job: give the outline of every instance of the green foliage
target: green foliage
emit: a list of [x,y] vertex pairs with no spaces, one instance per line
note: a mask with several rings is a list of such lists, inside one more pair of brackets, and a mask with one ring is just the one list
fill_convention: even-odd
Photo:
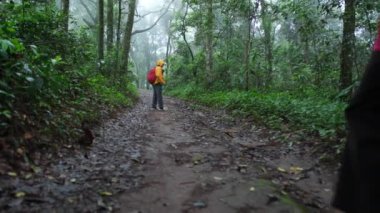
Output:
[[[131,106],[137,94],[136,89],[126,75],[120,75],[116,82],[107,75],[99,74],[96,63],[96,50],[95,41],[85,29],[79,29],[68,32],[63,31],[63,15],[52,4],[31,2],[27,1],[23,4],[11,3],[0,3],[0,124],[0,139],[4,137],[13,148],[26,147],[32,147],[37,144],[48,144],[55,147],[58,141],[71,142],[80,133],[79,129],[83,123],[94,122],[105,115],[99,112],[110,111],[120,107]],[[26,133],[32,136],[33,142],[24,143],[24,140],[30,140],[29,136],[25,138]]]
[[[125,80],[124,82],[120,83],[127,86],[119,90],[118,89],[117,87],[113,87],[111,81],[102,75],[98,75],[88,78],[89,88],[94,94],[96,94],[101,101],[102,99],[103,104],[121,106],[131,106],[132,103],[131,99],[127,99],[126,96],[126,92],[129,91],[128,94],[132,97],[136,97],[137,95],[137,90],[132,84]],[[125,92],[120,92],[123,91]]]
[[[184,23],[183,28],[195,30],[194,40],[188,43],[197,57],[191,61],[181,36],[177,36],[177,48],[175,54],[171,56],[170,82],[167,87],[170,94],[212,106],[222,107],[242,116],[252,116],[266,124],[276,128],[301,130],[327,138],[343,138],[345,126],[343,112],[346,105],[347,98],[358,85],[371,52],[369,48],[373,45],[373,39],[376,33],[376,21],[380,4],[374,1],[364,0],[356,4],[356,17],[355,46],[353,66],[353,81],[350,86],[343,90],[339,89],[339,83],[344,74],[341,69],[341,57],[343,28],[342,19],[344,11],[340,0],[326,1],[301,0],[297,1],[286,0],[280,1],[253,1],[251,6],[248,1],[227,0],[218,2],[213,5],[214,25],[208,27],[213,29],[213,71],[206,73],[204,56],[207,51],[205,47],[205,22],[207,15],[206,4],[199,1],[185,1],[192,9],[185,20],[178,19],[173,23]],[[250,38],[251,46],[246,69],[245,57],[248,38]],[[252,17],[250,37],[248,36],[247,21]],[[206,81],[205,74],[212,77],[211,85]],[[181,28],[175,26],[174,33],[181,34]],[[248,82],[249,91],[244,91],[246,82]]]
[[[175,53],[173,63],[176,69],[170,79],[174,84],[196,82],[199,86],[206,85],[212,89],[220,90],[233,89],[243,89],[246,81],[249,88],[297,91],[303,88],[327,88],[333,96],[340,93],[338,85],[341,77],[340,58],[342,35],[342,6],[338,0],[330,1],[317,1],[305,0],[295,1],[287,0],[275,2],[261,1],[253,1],[251,5],[246,1],[227,0],[215,3],[213,9],[215,19],[214,26],[209,26],[214,29],[213,56],[213,69],[211,73],[207,73],[213,80],[211,85],[206,82],[204,64],[191,60],[185,45],[184,46],[182,36],[176,38],[178,46]],[[369,48],[372,44],[374,35],[377,16],[376,10],[379,9],[380,4],[365,0],[357,3],[358,19],[353,72],[354,80],[360,79],[370,54]],[[182,35],[183,28],[195,30],[194,41],[189,43],[195,55],[205,55],[205,23],[207,15],[206,4],[199,1],[185,1],[191,9],[184,21],[180,14],[173,23],[174,34]],[[251,42],[252,46],[249,56],[249,68],[247,76],[244,59],[247,34],[246,24],[248,17],[253,17],[251,24]],[[193,72],[197,74],[188,76]]]
[[344,131],[345,122],[343,112],[347,104],[337,101],[333,101],[326,98],[321,98],[317,91],[307,95],[305,93],[295,94],[288,92],[273,92],[261,93],[254,91],[243,92],[241,91],[208,92],[192,84],[189,84],[183,87],[171,90],[168,94],[190,100],[197,101],[203,104],[210,106],[227,109],[239,116],[253,116],[257,121],[274,128],[299,130],[303,130],[308,133],[312,134],[316,134],[324,138],[336,138],[341,136]]

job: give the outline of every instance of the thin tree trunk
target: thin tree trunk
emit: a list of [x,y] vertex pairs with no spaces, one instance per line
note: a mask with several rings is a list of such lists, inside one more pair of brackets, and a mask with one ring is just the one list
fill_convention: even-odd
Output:
[[166,49],[166,54],[165,58],[166,64],[166,75],[168,75],[170,69],[168,68],[170,68],[169,55],[170,50],[171,38],[171,32],[170,27],[171,23],[171,19],[169,20],[168,29],[168,37]]
[[309,37],[308,39],[307,35],[305,35],[304,42],[304,62],[305,64],[309,64],[310,60],[310,46]]
[[249,57],[250,59],[251,41],[251,26],[253,18],[253,16],[251,13],[251,0],[248,0],[249,8],[248,12],[247,13],[247,31],[245,49],[244,55],[245,71],[245,90],[248,91],[249,89],[249,78],[250,62]]
[[[188,49],[192,59],[193,62],[194,60],[194,55],[192,50],[186,38],[186,25],[185,21],[188,13],[188,6],[189,8],[188,4],[186,4],[186,8],[185,13],[182,19],[181,34],[186,45]],[[194,74],[194,78],[196,76],[196,72],[192,74]]]
[[101,63],[103,61],[104,57],[104,0],[98,0],[98,15],[99,19],[98,34],[98,55],[99,63]]
[[262,19],[264,31],[264,39],[265,51],[267,67],[267,71],[266,86],[268,86],[271,84],[273,76],[273,62],[272,43],[272,37],[271,33],[272,29],[272,22],[268,14],[267,8],[267,4],[265,0],[261,0],[262,12]]
[[166,58],[165,56],[166,60],[167,61],[169,57],[170,46],[171,42],[171,36],[169,33],[168,37],[166,51]]
[[206,74],[207,84],[210,88],[212,80],[213,64],[213,26],[214,22],[213,7],[213,0],[208,0],[207,3],[207,9],[206,28]]
[[250,56],[251,44],[251,23],[252,19],[250,17],[248,20],[248,25],[249,25],[247,30],[248,30],[246,41],[246,45],[244,57],[245,68],[245,90],[248,91],[249,89],[249,81],[250,59],[249,61]]
[[121,26],[122,6],[122,0],[119,0],[118,3],[118,19],[117,23],[116,40],[116,68],[118,73],[120,70],[120,58],[119,56],[120,50]]
[[123,59],[122,68],[123,69],[128,73],[128,67],[129,53],[131,44],[132,32],[134,21],[135,12],[136,8],[136,0],[130,0],[129,3],[128,14],[128,18],[125,31],[123,45],[124,47],[123,52],[122,56],[123,54],[122,61]]
[[113,0],[107,0],[107,52],[110,52],[113,46],[114,30],[113,25],[114,27],[113,20],[113,11],[114,5]]
[[69,26],[69,12],[70,4],[70,0],[62,0],[62,5],[64,17],[64,28],[65,32],[68,32]]
[[355,35],[355,21],[356,23],[355,14],[355,0],[345,0],[345,11],[343,17],[343,34],[341,54],[341,60],[340,83],[340,90],[344,89],[351,85],[352,81],[353,69],[354,57]]

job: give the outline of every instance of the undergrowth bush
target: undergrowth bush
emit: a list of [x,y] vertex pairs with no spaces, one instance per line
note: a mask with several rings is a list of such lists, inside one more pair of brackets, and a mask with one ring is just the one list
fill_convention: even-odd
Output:
[[316,134],[321,137],[327,139],[335,139],[344,135],[345,123],[343,114],[346,104],[341,102],[319,97],[317,94],[302,99],[300,95],[289,92],[268,92],[262,93],[254,91],[213,91],[215,92],[206,91],[192,84],[171,89],[167,94],[194,101],[210,106],[227,109],[239,116],[252,116],[258,121],[273,128],[282,129],[302,130],[310,134]]
[[41,146],[59,147],[60,142],[74,142],[80,134],[84,124],[88,125],[98,122],[105,113],[110,112],[120,107],[131,106],[137,95],[135,86],[123,75],[118,76],[117,81],[108,76],[99,73],[96,64],[96,48],[95,43],[84,30],[66,32],[62,31],[63,15],[52,5],[47,3],[31,2],[25,2],[25,4],[0,3],[0,146],[2,150],[0,154],[26,159],[30,151]]

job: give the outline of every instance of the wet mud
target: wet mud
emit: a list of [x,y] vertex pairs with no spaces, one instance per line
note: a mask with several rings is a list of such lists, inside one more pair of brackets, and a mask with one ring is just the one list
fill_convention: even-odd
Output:
[[58,153],[40,161],[35,167],[33,172],[22,172],[0,176],[0,210],[10,212],[125,212],[129,213],[214,212],[218,213],[231,212],[323,212],[328,210],[337,166],[323,164],[324,155],[315,148],[318,142],[300,137],[297,133],[284,133],[273,131],[257,125],[252,119],[233,118],[228,112],[209,109],[168,97],[164,97],[165,111],[154,110],[150,108],[151,96],[150,91],[140,91],[140,101],[134,108],[121,113],[114,118],[104,122],[101,126],[94,130],[96,137],[94,143],[90,147],[68,146]]

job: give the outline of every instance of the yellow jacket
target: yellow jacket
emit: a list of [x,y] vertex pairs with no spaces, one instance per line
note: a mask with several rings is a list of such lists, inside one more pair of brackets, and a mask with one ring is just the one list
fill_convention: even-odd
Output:
[[158,84],[164,84],[166,83],[163,76],[163,67],[165,63],[163,60],[158,60],[156,63],[156,67],[155,71],[156,79],[154,83],[155,85]]

